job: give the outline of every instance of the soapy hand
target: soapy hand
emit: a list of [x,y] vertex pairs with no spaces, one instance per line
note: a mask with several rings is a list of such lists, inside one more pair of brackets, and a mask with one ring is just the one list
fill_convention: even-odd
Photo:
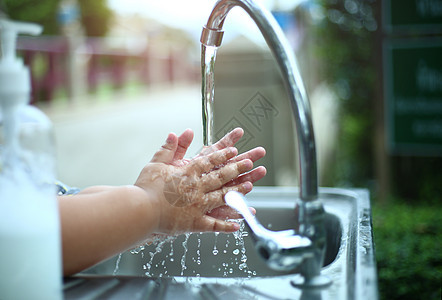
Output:
[[[235,128],[216,143],[210,146],[204,146],[200,153],[196,157],[200,157],[228,147],[233,147],[242,137],[244,133],[243,128]],[[184,165],[190,161],[183,158],[193,139],[193,130],[188,129],[178,138],[178,148],[174,160],[174,164],[179,165]],[[248,181],[253,183],[263,178],[266,174],[266,170],[264,166],[260,166],[249,172],[242,174],[232,181],[226,184],[226,186],[234,186]],[[230,219],[243,218],[235,210],[228,206],[225,205],[214,209],[207,214],[209,215],[224,220],[230,218]],[[243,159],[249,159],[254,162],[264,157],[266,153],[264,147],[257,147],[249,151],[235,157],[230,161],[239,161]],[[252,212],[255,213],[255,209],[251,208]]]
[[262,178],[266,172],[265,167],[259,167],[253,170],[253,162],[265,156],[265,150],[259,147],[240,155],[233,146],[243,135],[242,129],[238,128],[228,134],[216,144],[203,148],[200,154],[190,160],[183,158],[193,138],[192,130],[187,130],[179,137],[171,133],[162,147],[154,156],[151,162],[144,168],[136,182],[135,185],[155,194],[159,211],[159,223],[155,233],[177,234],[189,231],[219,231],[230,232],[235,231],[239,228],[236,223],[224,221],[228,218],[238,218],[237,213],[226,207],[223,198],[228,191],[233,190],[246,194],[253,188],[252,183]]

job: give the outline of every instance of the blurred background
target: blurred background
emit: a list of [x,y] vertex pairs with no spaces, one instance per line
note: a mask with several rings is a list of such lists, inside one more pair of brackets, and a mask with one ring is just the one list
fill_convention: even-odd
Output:
[[[442,120],[442,1],[406,0],[267,0],[262,2],[272,12],[284,31],[296,55],[311,102],[318,153],[320,186],[367,188],[371,194],[380,291],[381,299],[441,299],[441,277]],[[84,187],[99,184],[133,184],[139,172],[161,145],[170,131],[180,133],[187,128],[195,130],[195,140],[188,154],[193,157],[202,147],[200,50],[199,35],[215,2],[211,0],[143,0],[44,0],[0,0],[0,16],[44,25],[43,35],[36,37],[20,37],[17,44],[21,56],[32,69],[32,104],[41,108],[54,121],[59,179],[72,186]],[[235,8],[226,20],[224,42],[218,52],[215,76],[215,139],[236,126],[242,126],[246,134],[237,147],[243,151],[258,145],[265,146],[268,154],[262,163],[268,168],[268,174],[260,185],[297,185],[297,157],[292,118],[278,69],[259,32],[246,14]]]

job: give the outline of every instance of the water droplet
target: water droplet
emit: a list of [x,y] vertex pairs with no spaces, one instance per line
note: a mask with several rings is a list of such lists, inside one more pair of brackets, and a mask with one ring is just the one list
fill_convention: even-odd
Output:
[[240,251],[239,249],[235,249],[235,251],[234,249],[232,253],[235,255],[238,255]]
[[184,270],[188,268],[187,267],[185,263],[187,251],[188,251],[187,245],[190,235],[190,233],[186,233],[185,235],[185,239],[182,244],[184,249],[184,252],[182,257],[181,258],[181,275],[184,275]]
[[113,275],[116,275],[118,272],[119,268],[119,264],[121,260],[122,254],[123,253],[120,253],[117,259],[114,271],[113,270]]

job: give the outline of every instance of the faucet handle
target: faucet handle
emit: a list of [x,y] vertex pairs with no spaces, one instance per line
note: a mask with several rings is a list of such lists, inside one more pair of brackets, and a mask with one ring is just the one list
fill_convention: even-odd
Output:
[[256,222],[255,217],[250,211],[245,198],[241,193],[234,191],[229,191],[225,196],[225,201],[227,205],[233,208],[241,214],[248,223],[251,222]]
[[259,255],[271,269],[281,271],[290,271],[297,267],[311,253],[312,241],[307,237],[301,236],[296,234],[295,230],[271,231],[262,226],[254,215],[249,210],[245,197],[241,194],[235,191],[230,191],[225,196],[226,204],[235,209],[243,216],[246,223],[251,231],[255,247]]
[[[255,238],[259,237],[264,239],[273,233],[261,225],[255,216],[251,213],[247,204],[246,198],[241,193],[234,191],[229,191],[225,196],[225,200],[226,204],[238,211],[244,218],[246,223],[252,232],[252,233]],[[292,232],[285,232],[284,235],[288,235]]]

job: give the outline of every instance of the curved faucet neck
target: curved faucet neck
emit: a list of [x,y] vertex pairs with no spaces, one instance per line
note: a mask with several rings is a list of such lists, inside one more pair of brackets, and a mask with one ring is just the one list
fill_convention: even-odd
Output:
[[299,160],[300,172],[300,198],[304,201],[311,201],[317,199],[318,195],[318,185],[315,141],[310,106],[306,91],[295,58],[294,53],[277,22],[271,14],[258,3],[248,0],[219,0],[216,4],[203,31],[201,38],[201,42],[207,46],[220,46],[223,34],[222,29],[226,16],[233,7],[238,6],[244,9],[254,21],[260,30],[280,68],[283,75],[284,84],[287,90],[295,120],[298,139]]

